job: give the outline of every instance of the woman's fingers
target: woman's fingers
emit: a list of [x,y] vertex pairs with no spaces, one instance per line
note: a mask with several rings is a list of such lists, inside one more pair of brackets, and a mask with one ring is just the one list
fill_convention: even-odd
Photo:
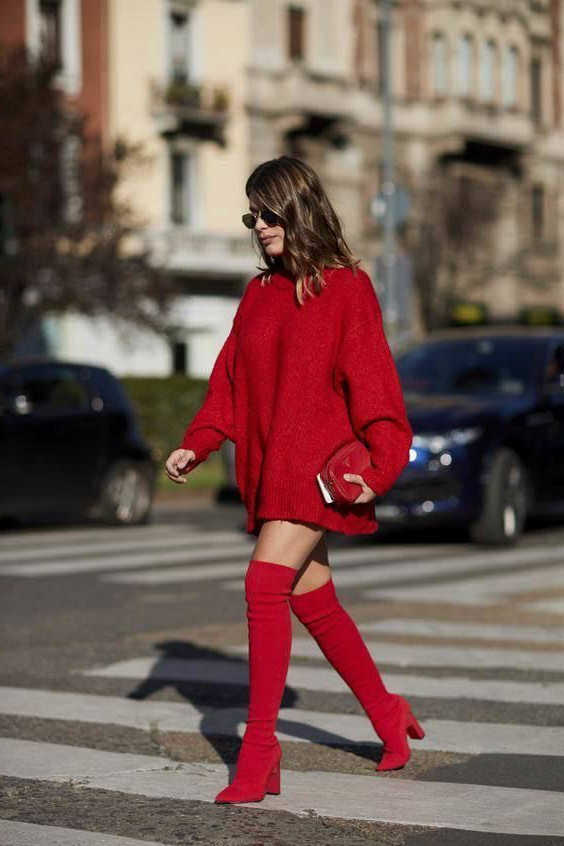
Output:
[[359,474],[344,474],[343,477],[347,481],[359,484],[362,488],[362,492],[354,502],[354,504],[360,504],[369,502],[375,499],[376,495]]
[[170,455],[165,464],[165,470],[168,477],[171,481],[182,484],[186,482],[186,478],[182,474],[190,462],[194,460],[196,454],[191,450],[186,450],[182,449],[173,451]]

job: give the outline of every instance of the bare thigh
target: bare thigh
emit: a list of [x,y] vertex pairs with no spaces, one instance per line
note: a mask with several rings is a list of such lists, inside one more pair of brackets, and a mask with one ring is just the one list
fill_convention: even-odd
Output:
[[303,566],[324,535],[326,530],[313,524],[281,520],[270,520],[264,522],[259,533],[252,557],[259,560],[289,566],[297,570]]
[[326,583],[331,577],[325,536],[326,530],[313,524],[279,520],[274,520],[263,523],[252,555],[253,559],[275,563],[291,567],[297,571],[297,576],[292,593],[297,594],[308,592]]

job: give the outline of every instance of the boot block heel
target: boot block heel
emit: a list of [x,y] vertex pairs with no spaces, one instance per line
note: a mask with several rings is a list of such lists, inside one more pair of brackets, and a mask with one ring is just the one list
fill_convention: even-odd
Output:
[[273,769],[268,778],[266,786],[266,793],[270,794],[279,795],[281,790],[280,765],[278,763]]
[[425,737],[425,733],[423,729],[411,712],[408,716],[408,722],[406,727],[408,736],[412,739],[417,739],[421,740]]

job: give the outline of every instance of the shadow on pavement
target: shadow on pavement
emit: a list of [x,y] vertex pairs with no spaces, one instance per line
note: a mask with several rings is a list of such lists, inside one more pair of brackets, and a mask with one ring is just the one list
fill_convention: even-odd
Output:
[[[211,744],[219,756],[228,767],[232,776],[240,744],[239,739],[234,750],[233,740],[238,737],[238,725],[246,719],[248,700],[248,665],[247,661],[213,648],[206,647],[186,641],[164,641],[154,646],[162,653],[148,677],[140,682],[128,695],[129,699],[145,700],[164,688],[172,687],[186,700],[199,710],[202,716],[199,731]],[[381,754],[381,746],[360,745],[343,736],[294,721],[278,719],[277,730],[291,737],[349,752],[377,763]],[[183,661],[221,662],[222,670],[227,663],[233,673],[228,685],[219,678],[214,682],[213,675],[197,681],[183,681],[178,679],[178,660]],[[297,691],[286,685],[280,707],[293,708],[298,700]],[[218,719],[221,719],[221,728],[218,732]],[[236,683],[240,676],[241,684]]]

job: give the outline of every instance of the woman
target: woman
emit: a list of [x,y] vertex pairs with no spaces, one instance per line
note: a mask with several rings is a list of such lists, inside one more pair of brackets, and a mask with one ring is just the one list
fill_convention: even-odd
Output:
[[[331,579],[325,536],[327,529],[347,534],[372,533],[376,530],[372,500],[389,488],[408,461],[411,434],[397,375],[382,328],[381,313],[371,281],[357,266],[345,241],[337,217],[314,171],[300,160],[284,156],[258,165],[245,185],[250,209],[242,221],[254,231],[266,268],[248,284],[234,318],[232,329],[213,367],[205,401],[187,429],[181,447],[173,451],[165,464],[169,479],[178,482],[227,438],[236,443],[236,479],[248,513],[247,531],[258,537],[245,579],[249,644],[249,703],[248,718],[233,782],[215,798],[218,803],[261,801],[266,793],[279,793],[281,750],[274,732],[289,663],[291,643],[290,607],[316,640],[326,657],[355,693],[385,747],[377,770],[402,768],[410,756],[407,738],[424,736],[404,699],[387,691],[354,622],[340,605]],[[326,504],[315,477],[332,451],[358,436],[370,450],[373,466],[361,476],[345,474],[344,478],[359,485],[359,495],[352,505]]]

